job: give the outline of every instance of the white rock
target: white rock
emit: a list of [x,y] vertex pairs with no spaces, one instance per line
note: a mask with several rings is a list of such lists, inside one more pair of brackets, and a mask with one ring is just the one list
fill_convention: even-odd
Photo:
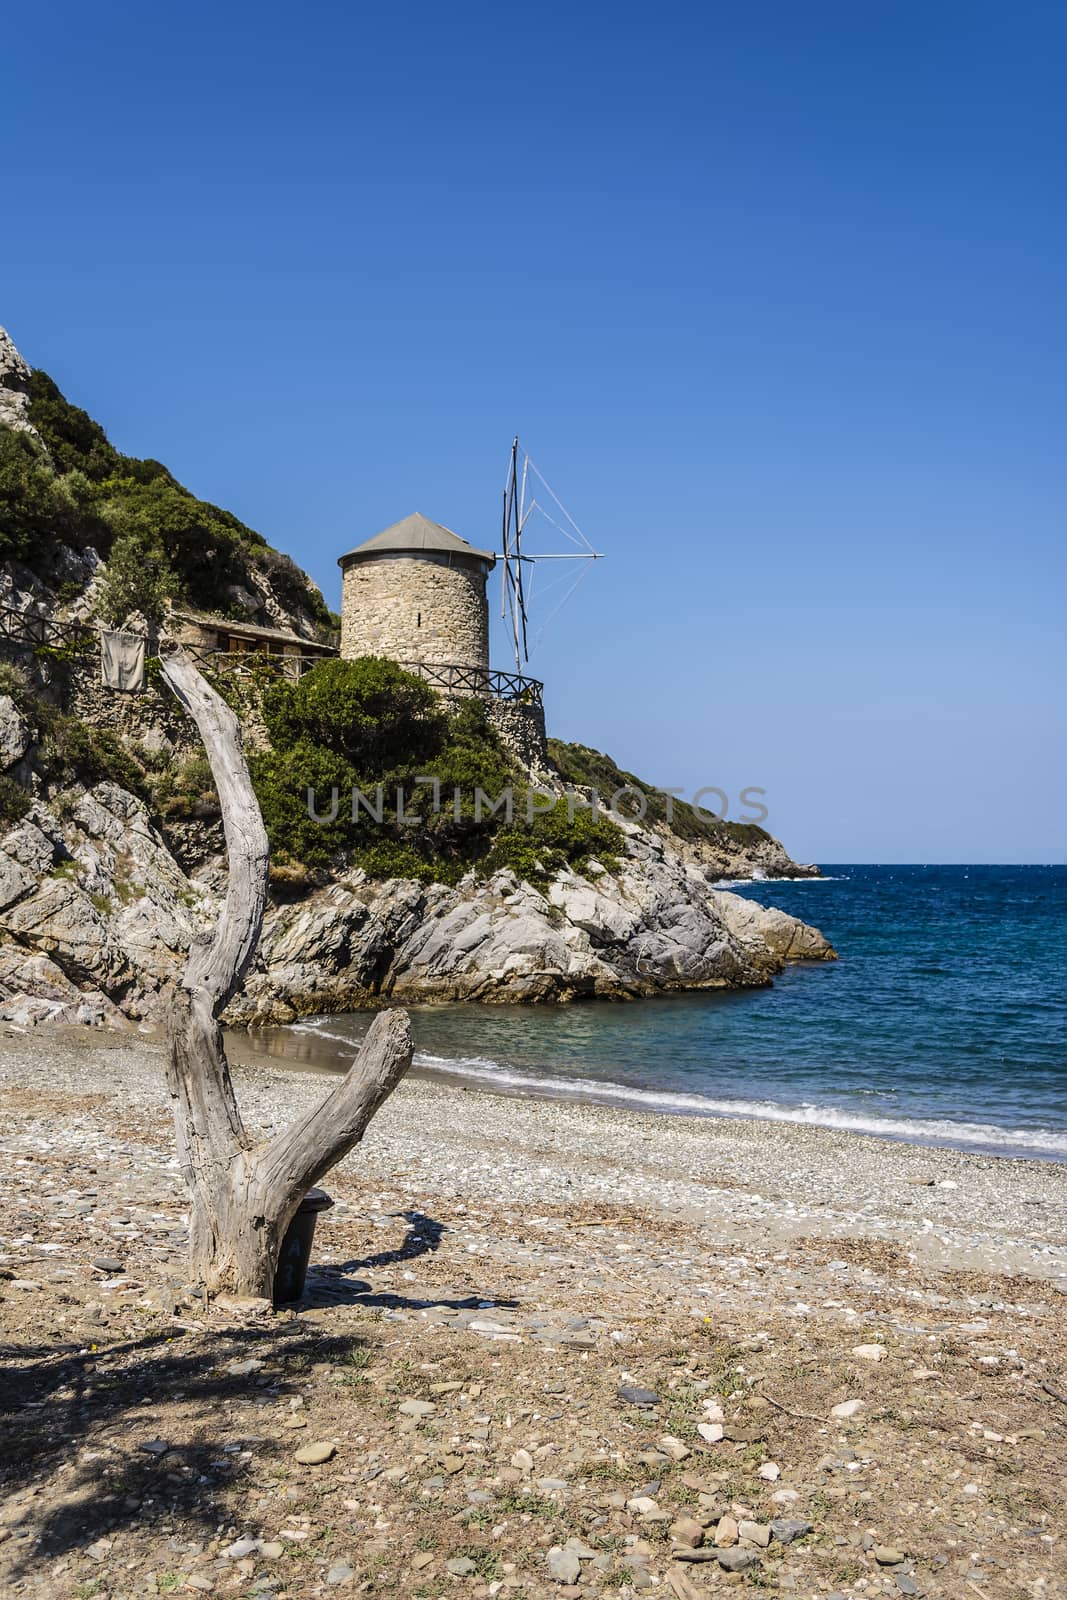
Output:
[[765,1462],[758,1469],[757,1475],[762,1479],[769,1482],[776,1482],[780,1476],[780,1468],[776,1463],[770,1462]]
[[831,1417],[844,1420],[852,1419],[866,1407],[862,1399],[851,1399],[833,1406],[830,1413]]
[[862,1344],[852,1347],[851,1353],[855,1356],[865,1360],[878,1362],[884,1360],[888,1355],[887,1347],[879,1344]]
[[697,1428],[698,1434],[708,1443],[718,1443],[724,1438],[724,1430],[722,1425],[718,1423],[698,1423]]

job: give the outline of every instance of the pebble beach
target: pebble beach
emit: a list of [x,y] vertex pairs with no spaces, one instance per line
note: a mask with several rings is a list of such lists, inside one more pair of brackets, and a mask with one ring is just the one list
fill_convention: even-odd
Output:
[[[1054,1596],[1064,1575],[1055,1480],[1067,1436],[1063,1328],[1067,1294],[1067,1166],[889,1142],[803,1125],[668,1116],[496,1095],[413,1077],[386,1103],[360,1148],[326,1180],[336,1205],[321,1219],[305,1300],[252,1331],[204,1310],[183,1284],[184,1200],[171,1142],[162,1043],[149,1037],[63,1029],[1,1036],[0,1322],[10,1449],[0,1526],[0,1578],[14,1594],[131,1596],[179,1591],[303,1595],[356,1592],[631,1596],[646,1590],[693,1600],[738,1584],[803,1596],[892,1594]],[[262,1060],[251,1034],[229,1041],[248,1126],[270,1132],[323,1096],[330,1080]],[[294,1452],[313,1444],[323,1459],[301,1461]]]

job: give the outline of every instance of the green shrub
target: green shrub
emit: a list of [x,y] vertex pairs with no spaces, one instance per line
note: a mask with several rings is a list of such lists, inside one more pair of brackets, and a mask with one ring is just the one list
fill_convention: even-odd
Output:
[[107,570],[99,591],[99,609],[103,620],[114,624],[121,623],[132,611],[142,612],[151,627],[158,627],[162,621],[168,601],[180,593],[180,584],[158,533],[145,534],[127,529],[114,540],[108,557]]
[[609,871],[617,870],[619,854],[624,854],[624,838],[618,826],[605,817],[594,817],[591,811],[575,807],[572,816],[569,800],[565,797],[558,800],[551,810],[535,814],[531,823],[526,822],[527,811],[523,810],[520,823],[499,831],[481,864],[483,871],[490,872],[509,869],[533,884],[543,884],[566,866],[580,873],[595,859]]
[[53,471],[41,447],[30,434],[0,427],[0,559],[31,560],[54,547],[56,541],[73,536],[77,523],[77,505]]
[[[564,782],[575,786],[595,789],[605,808],[621,788],[636,790],[645,800],[644,821],[646,825],[660,824],[685,841],[694,843],[702,841],[720,844],[724,841],[751,843],[771,838],[764,829],[753,823],[721,821],[700,811],[677,797],[672,800],[668,822],[668,800],[663,792],[618,767],[610,757],[588,747],[550,739],[548,743],[550,757]],[[632,794],[620,799],[619,813],[641,819],[641,807]]]
[[[323,662],[297,683],[277,683],[264,694],[264,714],[275,746],[272,754],[252,758],[253,779],[273,849],[287,862],[315,866],[345,859],[375,877],[454,882],[473,866],[488,873],[507,867],[533,882],[543,882],[566,864],[580,870],[596,857],[610,870],[624,844],[618,827],[579,808],[571,818],[566,799],[527,823],[526,787],[480,700],[471,698],[448,710],[421,679],[383,658]],[[318,824],[307,812],[309,787],[321,816],[332,812],[332,790],[337,789],[337,816]],[[351,794],[358,788],[376,812],[381,788],[381,822],[362,805],[352,817]],[[488,808],[510,787],[514,795],[511,819]],[[405,823],[397,819],[397,791],[403,791]],[[416,781],[431,776],[439,782],[437,797],[432,784]]]
[[13,824],[22,819],[32,804],[31,797],[24,788],[6,774],[0,774],[0,823]]
[[166,765],[155,775],[151,785],[154,806],[160,815],[167,820],[214,819],[220,815],[220,806],[209,762],[206,756],[194,758],[178,766]]
[[115,471],[122,459],[108,440],[104,431],[86,412],[68,402],[52,379],[43,371],[36,369],[31,374],[29,382],[29,418],[44,442],[56,470],[61,473],[80,468],[92,480],[103,479]]
[[413,768],[432,761],[444,747],[449,723],[437,696],[423,680],[383,658],[365,657],[355,660],[326,660],[294,683],[282,682],[267,691],[262,708],[275,750],[284,751],[300,744],[314,744],[338,753],[373,781],[394,770]]
[[142,799],[149,799],[149,792],[144,773],[119,736],[109,729],[96,727],[61,713],[51,712],[48,717],[43,752],[50,779],[61,782],[79,781],[87,787],[109,780]]
[[[285,750],[253,755],[250,760],[252,778],[272,849],[284,852],[290,860],[309,866],[324,865],[341,856],[352,842],[351,791],[360,784],[355,771],[342,756],[308,742],[300,742]],[[332,791],[336,789],[338,797],[338,814],[332,821],[317,822],[308,812],[308,790],[314,791],[318,816],[329,816]]]

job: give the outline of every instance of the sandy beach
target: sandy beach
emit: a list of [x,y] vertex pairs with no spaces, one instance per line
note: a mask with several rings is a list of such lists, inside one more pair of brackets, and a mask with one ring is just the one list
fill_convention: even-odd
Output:
[[[183,1286],[184,1198],[172,1153],[162,1045],[152,1040],[79,1029],[1,1036],[0,1330],[5,1368],[6,1497],[0,1519],[0,1573],[12,1593],[126,1596],[179,1591],[303,1596],[331,1593],[705,1596],[736,1584],[796,1595],[1055,1596],[1065,1577],[1058,1511],[1067,1417],[1063,1324],[1067,1292],[1067,1166],[913,1146],[798,1125],[645,1115],[591,1105],[510,1098],[410,1079],[379,1114],[363,1146],[326,1180],[337,1205],[321,1220],[306,1301],[254,1331],[207,1315]],[[321,1097],[328,1081],[262,1061],[252,1035],[234,1050],[241,1104],[250,1127],[269,1131]],[[323,1464],[299,1463],[294,1452],[311,1441],[330,1447]]]

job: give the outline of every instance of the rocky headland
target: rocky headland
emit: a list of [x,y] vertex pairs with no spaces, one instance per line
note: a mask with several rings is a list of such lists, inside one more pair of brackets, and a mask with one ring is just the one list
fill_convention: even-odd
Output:
[[[195,727],[155,676],[141,695],[103,690],[93,630],[119,615],[126,592],[156,596],[155,582],[192,604],[321,643],[333,621],[307,575],[230,515],[198,501],[159,464],[120,456],[97,424],[22,360],[8,336],[0,334],[0,1019],[24,1027],[48,1021],[120,1024],[158,1019],[196,936],[214,926],[225,889],[226,867],[218,805]],[[760,827],[704,821],[687,808],[672,828],[661,813],[658,790],[640,785],[653,806],[645,824],[620,819],[617,851],[536,872],[477,866],[438,883],[352,864],[341,852],[312,873],[286,861],[278,872],[256,963],[228,1014],[230,1023],[252,1024],[397,1000],[559,1001],[632,998],[676,989],[766,984],[787,961],[832,959],[833,952],[818,931],[715,886],[725,879],[811,875]],[[557,766],[535,776],[563,793],[590,778],[639,783],[594,750],[551,744]],[[269,740],[256,704],[244,710],[247,739],[260,748]],[[145,616],[131,613],[122,624],[146,632]]]

